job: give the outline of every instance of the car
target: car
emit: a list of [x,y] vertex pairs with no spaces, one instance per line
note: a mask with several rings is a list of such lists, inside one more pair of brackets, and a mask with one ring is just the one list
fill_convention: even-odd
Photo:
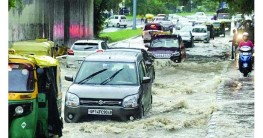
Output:
[[178,16],[175,14],[168,14],[168,20],[171,20],[176,18]]
[[208,44],[210,40],[210,31],[208,31],[207,26],[203,25],[196,25],[198,26],[194,26],[192,32],[193,37],[194,35],[194,40],[197,41],[206,41]]
[[168,31],[172,32],[172,30],[174,26],[172,22],[173,21],[166,20],[165,21],[161,21],[160,23],[163,27],[164,31]]
[[152,35],[155,33],[162,33],[164,29],[163,30],[163,26],[159,23],[147,23],[144,27],[142,31],[142,36],[144,43],[150,42],[152,38]]
[[90,55],[99,51],[102,51],[108,49],[108,46],[106,42],[101,40],[76,40],[78,41],[74,42],[70,49],[67,51],[67,55],[66,60],[67,60],[66,67],[69,68],[78,68],[81,64],[83,60],[84,60],[86,56]]
[[165,21],[166,19],[167,18],[160,16],[155,17],[153,19],[153,23],[160,23],[161,21]]
[[176,34],[181,36],[184,43],[185,47],[193,47],[194,45],[194,38],[193,40],[194,37],[191,32],[192,31],[177,31]]
[[146,50],[156,59],[170,59],[174,62],[180,63],[178,62],[184,62],[186,58],[185,48],[184,44],[180,35],[154,35],[152,41],[150,45],[145,45],[145,47],[149,49]]
[[206,14],[203,12],[196,12],[195,15],[197,18],[197,19],[201,17],[206,17]]
[[106,27],[112,26],[113,28],[115,26],[119,28],[122,26],[125,28],[127,27],[126,16],[124,15],[116,15],[112,16],[107,19],[106,18],[105,24],[106,22]]
[[194,26],[199,25],[203,25],[207,22],[206,21],[202,20],[197,20],[194,24]]
[[178,20],[178,22],[183,22],[181,21],[189,22],[187,18],[183,17],[179,17]]
[[183,27],[180,31],[188,31],[192,32],[193,26],[187,26]]
[[184,21],[180,20],[182,21],[178,21],[177,25],[176,25],[178,30],[182,29],[184,25],[184,24],[188,23],[188,21]]
[[151,77],[152,82],[154,82],[155,78],[155,71],[153,63],[154,63],[154,57],[153,59],[152,55],[148,54],[148,52],[144,49],[139,48],[125,47],[117,47],[113,46],[115,47],[111,47],[105,52],[110,51],[118,51],[129,52],[133,52],[137,53],[142,54],[144,60],[146,65],[146,69],[150,72],[149,77]]
[[64,113],[64,120],[68,123],[75,123],[83,120],[100,118],[101,119],[119,119],[123,121],[138,119],[141,119],[152,107],[152,85],[151,78],[147,77],[149,73],[142,55],[135,52],[113,51],[111,52],[98,52],[87,57],[79,69],[75,78],[71,75],[66,75],[65,80],[73,82],[68,89],[66,93]]
[[192,27],[194,25],[190,22],[186,22],[182,24],[182,28],[187,27]]
[[196,16],[188,16],[187,18],[189,22],[191,22],[194,26],[194,24],[197,20]]

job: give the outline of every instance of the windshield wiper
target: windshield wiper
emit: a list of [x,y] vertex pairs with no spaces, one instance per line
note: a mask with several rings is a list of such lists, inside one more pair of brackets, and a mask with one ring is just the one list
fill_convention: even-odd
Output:
[[96,72],[87,77],[79,82],[78,83],[78,84],[82,84],[87,81],[91,79],[95,76],[107,70],[108,69],[103,69],[101,70]]
[[123,68],[122,68],[117,71],[111,76],[102,82],[100,85],[104,85],[113,80],[113,79],[119,72],[123,70]]

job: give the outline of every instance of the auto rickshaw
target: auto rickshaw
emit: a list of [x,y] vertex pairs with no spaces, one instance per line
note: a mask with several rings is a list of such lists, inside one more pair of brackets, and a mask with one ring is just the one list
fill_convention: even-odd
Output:
[[225,38],[225,23],[223,22],[215,22],[213,23],[214,31],[214,36],[221,36],[219,35],[223,34]]
[[153,21],[154,15],[152,14],[146,14],[145,16],[146,20],[145,18],[146,22],[144,23],[149,23]]
[[34,55],[18,54],[13,50],[9,50],[8,61],[8,89],[9,129],[9,138],[37,138],[42,137],[46,138],[51,136],[62,137],[62,130],[63,126],[61,114],[62,95],[61,88],[61,80],[59,64],[57,60],[49,56],[38,55]]
[[56,53],[56,48],[53,41],[49,41],[46,39],[37,39],[35,40],[21,41],[13,43],[11,46],[11,49],[14,49],[17,54],[21,54],[36,55],[44,55],[48,56],[55,57]]

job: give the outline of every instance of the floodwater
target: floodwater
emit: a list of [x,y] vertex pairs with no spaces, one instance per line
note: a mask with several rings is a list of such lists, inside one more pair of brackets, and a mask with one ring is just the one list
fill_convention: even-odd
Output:
[[[222,76],[227,73],[231,61],[228,60],[230,50],[228,41],[230,37],[225,38],[217,38],[208,44],[200,43],[195,43],[195,47],[187,49],[189,59],[183,63],[174,63],[169,60],[156,60],[154,64],[156,73],[155,81],[152,88],[153,100],[152,108],[143,119],[139,120],[125,122],[121,122],[113,120],[109,120],[105,121],[97,120],[79,123],[64,123],[63,138],[103,137],[132,138],[139,137],[148,138],[156,137],[201,138],[207,136],[207,123],[211,117],[211,113],[220,109],[221,105],[216,102],[216,94],[218,86],[224,79]],[[129,41],[138,47],[143,47],[142,39],[139,37]],[[76,73],[76,69],[69,69],[62,67],[62,76]],[[62,83],[63,97],[71,83],[64,80],[64,77]],[[62,59],[60,62],[63,63]]]

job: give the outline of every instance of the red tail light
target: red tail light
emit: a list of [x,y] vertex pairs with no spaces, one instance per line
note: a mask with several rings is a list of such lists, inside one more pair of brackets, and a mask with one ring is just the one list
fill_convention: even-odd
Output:
[[121,20],[120,21],[121,23]]
[[74,55],[74,53],[72,49],[69,49],[67,53],[69,55]]
[[103,50],[97,50],[97,52],[103,52]]

